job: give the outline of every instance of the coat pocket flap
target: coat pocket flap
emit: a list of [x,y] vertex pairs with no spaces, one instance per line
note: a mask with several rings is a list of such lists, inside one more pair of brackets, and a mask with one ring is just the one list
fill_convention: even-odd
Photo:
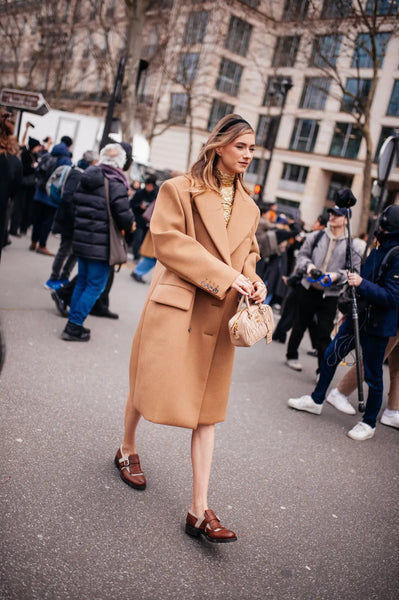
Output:
[[193,291],[183,287],[166,284],[158,284],[151,295],[151,300],[161,304],[164,304],[184,310],[189,310],[193,301]]

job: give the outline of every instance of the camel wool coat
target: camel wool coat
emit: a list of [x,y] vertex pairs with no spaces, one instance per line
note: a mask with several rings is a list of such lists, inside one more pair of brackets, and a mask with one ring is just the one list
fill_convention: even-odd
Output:
[[188,176],[183,175],[164,182],[160,190],[150,226],[157,262],[148,295],[133,342],[130,363],[130,387],[129,400],[146,419],[152,422],[195,429],[200,424],[212,424],[225,420],[235,350],[229,339],[228,320],[237,311],[238,293],[230,287],[241,272],[253,282],[260,280],[254,270],[259,256],[255,234],[259,218],[259,209],[238,181],[230,220],[226,229],[220,195],[210,190],[192,198]]

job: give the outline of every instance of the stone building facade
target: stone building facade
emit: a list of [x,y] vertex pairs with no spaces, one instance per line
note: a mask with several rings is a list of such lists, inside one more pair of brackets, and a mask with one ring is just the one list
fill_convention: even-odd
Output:
[[[399,49],[397,0],[222,0],[165,0],[148,3],[144,25],[141,57],[147,66],[141,76],[137,92],[136,126],[151,142],[151,162],[156,168],[185,171],[218,119],[230,112],[239,113],[255,127],[257,144],[254,160],[246,177],[249,186],[264,182],[263,199],[278,202],[280,210],[298,215],[308,224],[333,203],[335,189],[349,186],[360,200],[354,211],[354,230],[360,228],[365,159],[367,155],[366,139],[358,125],[364,122],[372,154],[371,178],[377,178],[377,158],[383,139],[399,131]],[[104,113],[118,59],[125,44],[126,18],[123,0],[56,3],[26,1],[0,2],[0,18],[8,14],[10,23],[25,22],[17,54],[7,43],[3,43],[0,59],[1,86],[22,87],[29,85],[46,93],[54,83],[57,107],[92,114]],[[389,183],[389,201],[399,201],[399,172],[396,168]],[[46,21],[44,8],[56,5],[60,7],[53,23]],[[3,24],[0,36],[7,42]]]

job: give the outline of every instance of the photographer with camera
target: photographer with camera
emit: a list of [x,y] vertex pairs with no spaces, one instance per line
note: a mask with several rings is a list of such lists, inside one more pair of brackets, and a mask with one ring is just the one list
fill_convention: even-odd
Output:
[[[346,318],[328,347],[321,364],[319,380],[311,395],[288,399],[288,407],[315,414],[321,414],[326,393],[340,362],[356,346],[355,317],[358,317],[360,335],[359,339],[363,358],[364,378],[368,386],[368,396],[363,419],[354,426],[347,434],[352,440],[361,441],[372,438],[375,434],[376,420],[382,404],[383,394],[383,363],[389,338],[397,335],[399,299],[399,205],[393,205],[386,208],[382,214],[376,236],[379,246],[370,253],[362,268],[361,275],[348,271],[348,284],[352,289],[356,289],[359,299],[357,316],[356,311]],[[348,408],[349,402],[340,402],[330,393],[326,400],[340,411],[349,414],[354,414]],[[395,406],[391,400],[392,413]],[[391,423],[386,417],[383,422]]]
[[[347,281],[346,264],[346,248],[345,225],[347,224],[346,209],[336,206],[328,210],[330,216],[327,226],[323,231],[314,231],[306,239],[298,254],[296,271],[302,274],[301,282],[296,289],[296,307],[292,331],[288,343],[286,357],[286,363],[292,370],[301,371],[302,367],[298,360],[298,349],[305,332],[316,316],[317,322],[316,335],[313,342],[317,351],[319,369],[325,351],[330,343],[334,320],[336,314],[338,298],[343,286]],[[360,272],[361,255],[353,251],[353,266],[355,271]]]

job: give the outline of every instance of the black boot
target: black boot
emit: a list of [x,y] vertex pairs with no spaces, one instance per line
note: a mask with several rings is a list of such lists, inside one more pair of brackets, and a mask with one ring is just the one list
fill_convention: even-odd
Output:
[[62,339],[68,341],[78,341],[83,342],[89,341],[90,337],[90,331],[80,325],[75,324],[69,321],[68,322],[61,336]]
[[111,311],[106,307],[102,308],[94,308],[94,306],[90,313],[90,315],[100,317],[102,317],[114,319],[118,319],[119,315],[118,314]]
[[65,302],[59,295],[57,291],[53,291],[52,293],[51,291],[51,297],[54,301],[56,305],[57,309],[61,316],[66,317],[68,317],[68,311],[67,306]]

